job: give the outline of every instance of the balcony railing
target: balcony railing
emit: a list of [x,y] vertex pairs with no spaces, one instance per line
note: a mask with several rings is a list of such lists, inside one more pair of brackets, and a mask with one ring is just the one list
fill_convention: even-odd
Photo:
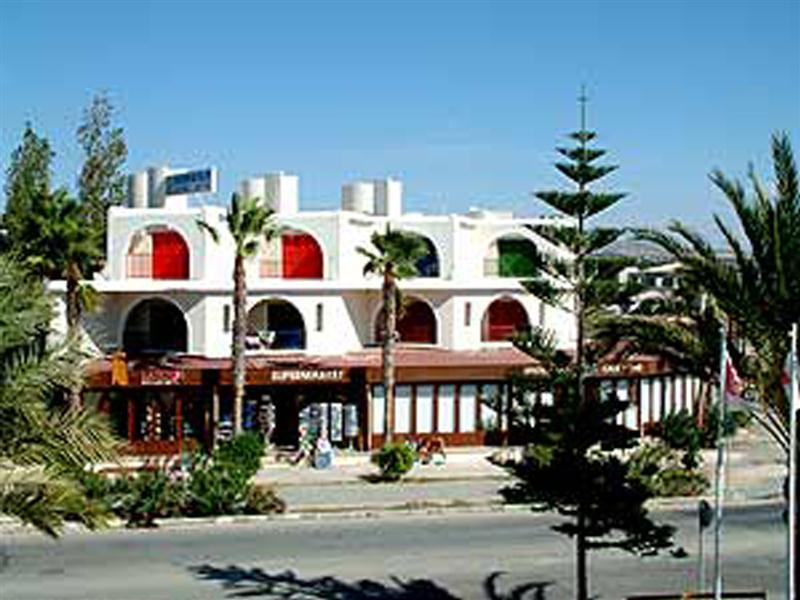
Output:
[[281,265],[280,261],[272,259],[259,259],[259,278],[281,278]]
[[484,258],[484,267],[483,272],[484,276],[496,277],[499,276],[499,267],[500,261],[496,258]]
[[534,277],[536,271],[532,264],[526,261],[520,260],[513,256],[505,256],[501,258],[484,258],[484,276],[489,277],[526,278]]
[[301,328],[284,328],[253,333],[246,335],[246,349],[254,351],[269,350],[295,350],[304,349],[305,345],[305,331]]
[[518,330],[520,328],[515,325],[489,325],[487,333],[487,341],[506,341],[512,338]]
[[[258,266],[259,278],[266,279],[272,278],[277,279],[330,279],[332,271],[332,261],[328,260],[328,267],[326,271],[323,264],[321,276],[307,276],[299,274],[287,274],[286,265],[280,260],[263,258],[258,260]],[[291,269],[287,270],[297,272],[297,268]]]
[[126,270],[128,278],[152,278],[153,271],[152,267],[153,263],[153,259],[152,254],[128,254],[127,259]]

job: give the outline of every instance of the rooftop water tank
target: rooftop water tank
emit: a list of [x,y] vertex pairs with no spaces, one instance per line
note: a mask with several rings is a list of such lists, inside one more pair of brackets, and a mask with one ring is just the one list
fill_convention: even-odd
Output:
[[402,216],[402,182],[398,180],[390,178],[384,179],[373,181],[374,189],[374,209],[375,214],[394,218]]
[[360,181],[344,184],[342,187],[342,210],[371,214],[375,211],[375,187],[374,182]]
[[127,205],[131,208],[147,208],[148,204],[148,175],[146,171],[142,171],[128,176],[128,192]]

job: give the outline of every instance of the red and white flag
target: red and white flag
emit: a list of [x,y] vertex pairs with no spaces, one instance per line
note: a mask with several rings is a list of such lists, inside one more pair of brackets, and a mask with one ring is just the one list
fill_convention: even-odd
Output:
[[729,405],[736,406],[747,406],[747,402],[744,397],[745,386],[743,381],[739,375],[731,359],[730,355],[726,355],[726,362],[725,400]]

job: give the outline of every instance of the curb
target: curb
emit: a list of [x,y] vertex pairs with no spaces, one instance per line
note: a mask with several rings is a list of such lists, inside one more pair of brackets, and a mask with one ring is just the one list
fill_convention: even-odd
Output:
[[[422,515],[498,513],[505,514],[525,513],[544,516],[550,513],[532,511],[526,504],[506,504],[501,501],[477,502],[453,499],[417,501],[391,504],[357,505],[310,505],[283,513],[263,515],[228,515],[212,517],[182,517],[157,520],[155,529],[177,529],[221,525],[230,525],[277,522],[312,521],[331,519],[362,519],[398,516],[418,516]],[[682,511],[694,511],[703,496],[691,497],[661,498],[647,503],[649,510],[671,512]],[[734,508],[778,505],[782,499],[776,496],[768,498],[746,499],[733,499],[726,502],[725,507]],[[37,534],[38,530],[29,525],[24,525],[11,518],[1,518],[0,523],[0,534]],[[64,524],[63,533],[91,533],[79,523],[69,522]],[[113,518],[106,527],[97,531],[127,529],[123,520]],[[131,531],[147,532],[149,528],[130,528]]]
[[[265,478],[261,480],[255,479],[256,483],[262,483],[277,488],[330,487],[347,486],[364,486],[387,485],[383,482],[378,484],[357,478],[356,479],[300,482],[283,482],[279,480]],[[465,475],[464,476],[442,477],[405,477],[399,482],[395,482],[401,484],[420,485],[452,483],[463,483],[475,481],[485,482],[490,481],[502,482],[507,481],[512,481],[513,477],[502,475],[473,476]]]
[[[144,532],[155,529],[173,529],[220,525],[243,524],[289,521],[309,521],[329,519],[348,519],[379,518],[384,516],[417,515],[455,513],[504,513],[527,512],[531,509],[526,505],[507,505],[500,501],[494,502],[475,503],[461,500],[450,500],[446,501],[415,501],[397,504],[307,506],[283,513],[260,515],[224,515],[213,517],[179,517],[156,520],[156,528],[128,528],[122,519],[110,519],[106,526],[95,531],[124,530]],[[0,534],[37,534],[38,530],[29,525],[23,524],[11,518],[1,518],[0,523]],[[64,533],[91,533],[93,531],[76,522],[65,522],[63,529]]]

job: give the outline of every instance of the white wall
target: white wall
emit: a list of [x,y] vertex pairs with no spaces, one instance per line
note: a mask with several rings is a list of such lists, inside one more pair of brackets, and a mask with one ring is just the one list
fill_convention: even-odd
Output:
[[[224,223],[225,208],[215,206],[188,209],[115,207],[109,210],[107,280],[94,282],[104,301],[102,313],[86,317],[86,327],[98,349],[109,350],[120,344],[124,317],[134,302],[147,297],[168,297],[180,305],[187,318],[189,333],[189,352],[216,358],[230,355],[230,333],[223,330],[223,306],[231,304],[233,259],[233,243]],[[356,251],[357,246],[369,247],[372,233],[384,232],[388,218],[345,211],[317,211],[278,216],[279,224],[311,234],[322,247],[324,279],[319,281],[259,278],[258,256],[247,263],[249,307],[266,298],[280,298],[292,302],[302,314],[306,327],[308,353],[333,354],[356,350],[373,343],[373,323],[380,304],[380,277],[363,277],[364,257]],[[492,241],[510,232],[530,239],[543,252],[559,252],[523,225],[530,222],[516,221],[504,216],[421,215],[408,214],[388,219],[393,228],[416,232],[429,238],[437,249],[441,278],[418,278],[400,283],[406,294],[423,298],[433,306],[437,318],[439,347],[458,349],[475,349],[508,344],[481,342],[481,320],[490,303],[505,295],[522,302],[532,325],[540,325],[541,301],[524,291],[516,279],[483,276],[484,258]],[[152,225],[164,225],[181,233],[190,247],[190,280],[173,282],[126,278],[126,257],[132,234]],[[555,331],[559,347],[569,346],[575,342],[574,320],[568,312],[547,305],[543,325]],[[218,244],[195,224],[200,219],[215,226],[221,238]],[[316,331],[316,304],[323,304],[323,332]],[[471,320],[468,326],[464,324],[465,303],[471,302]]]

